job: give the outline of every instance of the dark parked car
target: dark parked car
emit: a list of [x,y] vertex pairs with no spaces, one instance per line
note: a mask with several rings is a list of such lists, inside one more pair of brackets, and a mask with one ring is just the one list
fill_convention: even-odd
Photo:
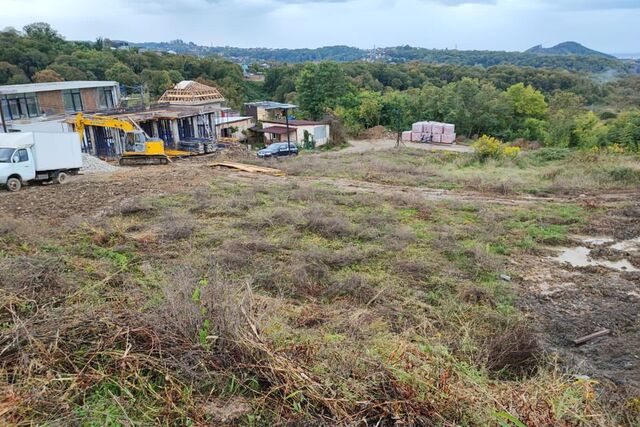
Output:
[[285,156],[294,156],[298,154],[298,149],[297,144],[284,142],[285,143],[273,143],[261,150],[257,152],[258,157],[263,158],[267,158]]

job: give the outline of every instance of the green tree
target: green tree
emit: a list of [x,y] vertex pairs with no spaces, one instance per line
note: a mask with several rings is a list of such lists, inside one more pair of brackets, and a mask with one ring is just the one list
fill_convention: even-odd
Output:
[[17,66],[4,61],[0,61],[0,84],[16,84],[29,83],[29,80],[24,71]]
[[548,106],[542,93],[534,88],[530,85],[526,86],[522,83],[517,83],[507,89],[506,96],[516,117],[526,118],[527,117],[542,119],[546,117],[548,110]]
[[132,69],[123,63],[119,62],[105,72],[105,77],[109,80],[116,81],[127,86],[133,86],[139,83],[139,77],[134,73]]
[[318,64],[309,64],[304,67],[299,76],[296,82],[296,89],[301,110],[309,117],[313,119],[321,119],[327,110],[335,108],[339,99],[346,95],[350,90],[346,75],[342,69],[337,63],[329,62],[325,62]]
[[178,83],[184,80],[184,78],[182,74],[177,70],[170,70],[169,73],[170,78],[173,83]]
[[617,119],[610,123],[607,135],[607,139],[610,144],[617,144],[624,147],[629,150],[637,152],[640,151],[640,111],[634,110],[625,112],[619,115]]
[[573,135],[577,145],[581,148],[589,148],[598,147],[603,139],[606,130],[603,124],[596,114],[590,111],[579,116],[575,119],[575,125],[573,131]]
[[146,83],[152,96],[157,97],[161,95],[167,90],[174,86],[167,71],[148,70],[144,70],[141,74],[141,78],[142,82]]
[[547,145],[552,145],[562,147],[567,147],[572,144],[573,134],[576,118],[585,112],[584,104],[585,102],[584,98],[574,93],[565,91],[557,91],[550,97],[549,104],[549,134],[546,141]]
[[[504,136],[510,139],[517,138],[529,138],[529,133],[530,129],[525,129],[525,123],[528,119],[545,120],[548,113],[548,106],[542,93],[534,88],[530,85],[525,86],[523,83],[518,83],[509,87],[504,94],[505,99],[509,106],[511,111],[508,117],[508,122],[505,126]],[[529,124],[534,123],[529,120]]]
[[92,73],[90,74],[83,71],[78,68],[64,64],[60,64],[54,63],[48,67],[62,77],[62,79],[67,81],[82,80],[95,79],[95,77]]

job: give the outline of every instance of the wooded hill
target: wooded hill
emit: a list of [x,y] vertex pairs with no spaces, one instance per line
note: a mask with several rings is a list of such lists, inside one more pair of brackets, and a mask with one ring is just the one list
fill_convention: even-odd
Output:
[[499,65],[513,65],[540,68],[554,68],[593,73],[598,73],[614,70],[620,72],[634,72],[634,66],[609,55],[594,51],[574,42],[567,42],[546,50],[539,46],[524,52],[452,50],[446,49],[429,49],[407,46],[390,47],[368,50],[345,46],[332,46],[313,49],[279,49],[257,48],[215,47],[200,46],[190,42],[179,40],[169,42],[157,42],[131,43],[130,46],[160,52],[171,52],[201,56],[218,55],[241,63],[266,62],[289,63],[299,63],[313,61],[330,61],[345,62],[365,60],[387,63],[402,63],[416,61],[431,63],[489,67]]

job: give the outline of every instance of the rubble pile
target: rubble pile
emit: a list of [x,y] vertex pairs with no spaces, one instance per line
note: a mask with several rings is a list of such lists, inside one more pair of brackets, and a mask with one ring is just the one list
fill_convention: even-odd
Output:
[[109,173],[117,171],[119,168],[104,161],[86,153],[82,154],[83,163],[82,172],[87,173]]

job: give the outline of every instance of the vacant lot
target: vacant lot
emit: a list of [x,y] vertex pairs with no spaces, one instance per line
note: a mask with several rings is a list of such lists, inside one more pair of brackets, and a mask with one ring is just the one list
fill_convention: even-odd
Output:
[[[638,159],[623,157],[580,158],[570,152],[528,154],[518,161],[478,165],[466,154],[406,150],[366,153],[303,155],[296,159],[269,163],[289,172],[282,178],[215,170],[200,162],[124,170],[110,176],[81,177],[66,186],[32,187],[19,194],[0,193],[0,419],[4,424],[160,425],[635,425],[640,409],[639,273],[600,266],[569,267],[551,259],[561,248],[584,244],[604,259],[640,267],[640,259],[631,240],[640,236]],[[608,327],[612,334],[577,348],[570,340]],[[611,236],[607,244],[583,243],[580,236]],[[630,244],[618,252],[613,245]]]

